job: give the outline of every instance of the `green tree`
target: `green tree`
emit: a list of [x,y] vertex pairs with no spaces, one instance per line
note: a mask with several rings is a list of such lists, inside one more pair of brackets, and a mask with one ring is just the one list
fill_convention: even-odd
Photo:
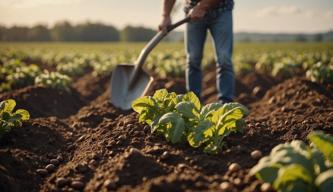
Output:
[[319,33],[318,33],[314,35],[314,41],[318,42],[322,42],[323,40],[323,34]]
[[0,41],[3,41],[4,40],[4,36],[6,29],[6,27],[1,25],[0,26]]
[[143,27],[139,27],[127,26],[122,30],[121,35],[121,39],[124,41],[132,41],[136,42],[143,41],[147,41],[151,39],[156,33],[156,31],[148,28]]
[[46,26],[42,25],[36,25],[29,29],[28,38],[31,41],[50,41],[51,39],[50,31],[49,30]]
[[120,37],[118,30],[114,27],[110,25],[106,25],[99,23],[92,23],[86,22],[88,23],[81,24],[75,27],[75,29],[78,40],[83,41],[119,41]]
[[28,41],[28,33],[29,29],[28,27],[20,26],[15,26],[11,27],[6,30],[5,31],[3,35],[3,40],[6,41]]
[[300,42],[306,42],[307,40],[305,36],[306,35],[299,34],[295,37],[295,41]]
[[76,40],[75,35],[75,29],[70,23],[66,21],[64,21],[56,23],[54,27],[52,28],[51,33],[52,39],[55,41],[74,41]]

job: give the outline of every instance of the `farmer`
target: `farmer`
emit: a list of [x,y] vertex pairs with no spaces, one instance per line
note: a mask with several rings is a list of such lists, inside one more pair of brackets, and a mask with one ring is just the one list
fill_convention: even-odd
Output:
[[[191,17],[191,21],[186,25],[185,36],[185,43],[187,58],[186,81],[186,86],[188,91],[193,91],[196,95],[200,97],[201,91],[202,74],[201,67],[201,63],[203,55],[203,50],[205,41],[207,34],[207,30],[209,30],[212,37],[216,55],[217,57],[217,86],[219,103],[233,102],[235,83],[232,59],[233,43],[233,25],[232,12],[234,4],[234,0],[186,0],[186,4],[184,9],[185,13]],[[171,23],[170,14],[176,0],[164,0],[163,13],[163,18],[159,26],[159,30],[165,30]]]

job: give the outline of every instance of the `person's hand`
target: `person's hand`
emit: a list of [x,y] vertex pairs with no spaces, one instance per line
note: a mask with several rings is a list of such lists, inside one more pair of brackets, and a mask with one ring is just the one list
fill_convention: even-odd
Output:
[[200,4],[196,6],[191,10],[190,14],[189,12],[189,16],[190,16],[192,21],[198,21],[204,18],[205,14],[207,13],[207,9],[202,6],[200,6]]
[[172,22],[170,16],[164,16],[159,26],[158,27],[159,31],[167,30],[167,27],[171,25]]

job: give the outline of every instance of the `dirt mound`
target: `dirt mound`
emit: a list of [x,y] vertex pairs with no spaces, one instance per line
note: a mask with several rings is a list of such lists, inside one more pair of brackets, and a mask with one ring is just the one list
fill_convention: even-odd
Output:
[[[150,128],[137,122],[137,115],[131,112],[123,113],[115,108],[106,101],[98,103],[92,102],[90,106],[85,107],[77,114],[71,117],[72,126],[75,131],[75,137],[73,157],[48,178],[42,186],[42,190],[58,189],[67,190],[73,190],[72,181],[81,181],[84,191],[119,190],[119,191],[140,190],[156,190],[164,188],[178,190],[188,189],[199,190],[218,189],[218,182],[222,182],[223,173],[227,171],[227,165],[233,162],[238,162],[244,167],[249,167],[256,162],[248,159],[250,151],[254,147],[241,147],[242,142],[239,142],[237,135],[233,135],[229,140],[229,149],[217,156],[212,156],[205,154],[200,150],[191,148],[187,145],[172,145],[164,140],[161,136],[150,133]],[[68,182],[60,188],[57,184],[58,178],[63,178]]]
[[80,93],[81,96],[85,99],[89,101],[93,100],[103,93],[108,87],[110,82],[110,76],[105,75],[101,76],[96,76],[91,73],[93,72],[90,72],[85,75],[77,80],[73,85],[73,87],[76,91]]
[[60,118],[64,118],[76,113],[84,104],[84,102],[79,94],[76,90],[72,89],[69,91],[59,90],[37,86],[31,86],[7,93],[5,93],[0,95],[0,100],[10,99],[15,99],[17,103],[17,107],[25,109],[29,111],[32,118],[54,116],[56,116]]
[[[243,76],[237,76],[236,79],[235,101],[242,103],[242,104],[247,105],[256,101],[263,97],[263,96],[269,88],[277,84],[279,81],[270,76],[263,74],[255,72],[251,72]],[[210,68],[210,70],[206,71],[204,75],[203,82],[203,91],[202,96],[206,104],[207,103],[216,102],[217,98],[216,96],[218,92],[216,88],[216,73],[214,68]]]
[[148,91],[147,95],[153,95],[156,90],[165,88],[166,89],[170,92],[175,92],[178,94],[182,94],[186,93],[186,91],[185,80],[181,78],[176,78],[170,79],[172,78],[162,79],[156,78],[152,83]]
[[[254,103],[251,107],[251,114],[249,118],[264,124],[267,129],[274,133],[275,137],[279,136],[284,141],[288,141],[294,139],[305,139],[307,134],[312,130],[321,129],[333,133],[333,94],[326,89],[322,85],[300,78],[293,78],[278,85],[269,90],[261,101]],[[257,117],[259,113],[261,117]]]
[[23,128],[15,128],[1,139],[0,148],[0,191],[4,192],[9,191],[13,192],[20,191],[39,191],[39,185],[42,181],[42,177],[35,171],[38,169],[43,168],[49,163],[50,159],[53,159],[60,155],[62,157],[66,157],[70,154],[66,150],[73,141],[71,138],[73,134],[69,127],[61,121],[54,117],[49,118],[34,119],[24,124]]
[[[270,88],[275,82],[270,83],[265,89],[266,84],[262,86],[265,93],[262,99],[258,101],[259,96],[253,95],[252,88],[262,84],[250,83],[257,82],[256,78],[246,77],[242,78],[238,77],[238,82],[242,83],[237,99],[241,98],[242,92],[244,100],[248,99],[251,113],[246,119],[247,125],[243,133],[232,134],[225,139],[226,144],[222,152],[217,155],[210,155],[203,153],[201,149],[195,149],[186,144],[180,144],[174,145],[166,141],[162,136],[151,133],[149,126],[138,123],[137,114],[131,111],[121,111],[108,102],[108,90],[100,90],[100,96],[94,95],[92,91],[84,89],[96,89],[82,84],[80,94],[86,92],[85,98],[96,98],[92,101],[86,102],[84,107],[78,107],[76,111],[71,112],[67,118],[60,120],[54,117],[34,119],[25,124],[23,128],[14,130],[4,138],[0,144],[0,191],[7,191],[145,191],[182,191],[186,190],[201,191],[218,191],[221,182],[226,181],[233,183],[233,191],[259,191],[260,182],[248,175],[248,170],[257,162],[250,157],[252,150],[259,149],[266,155],[276,144],[294,139],[305,139],[310,130],[321,129],[327,132],[333,133],[333,94],[320,84],[313,83],[301,78],[290,79]],[[185,92],[185,84],[183,79],[159,79],[152,84],[151,94],[157,89],[164,88],[180,93]],[[27,91],[23,98],[22,89],[13,93],[21,96],[26,103],[28,110],[34,110],[32,114],[41,110],[44,105],[38,105],[35,109],[28,105],[28,98],[43,98],[46,94],[42,91],[38,92],[39,88],[29,88],[36,91]],[[228,165],[237,162],[242,169],[236,172],[228,172]],[[51,171],[37,173],[37,169],[44,169],[51,161],[56,164]],[[206,77],[207,89],[215,86],[215,82]],[[59,103],[53,107],[73,107],[72,103],[65,105]],[[62,157],[58,162],[54,162],[58,155]],[[71,98],[80,98],[72,92]],[[19,107],[25,108],[20,102],[18,96]],[[214,97],[216,93],[212,93],[210,97]]]

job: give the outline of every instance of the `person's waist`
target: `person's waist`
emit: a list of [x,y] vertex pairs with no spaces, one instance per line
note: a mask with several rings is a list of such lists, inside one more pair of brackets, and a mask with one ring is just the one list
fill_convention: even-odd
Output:
[[[228,6],[223,5],[225,6],[218,5],[215,7],[210,8],[207,12],[209,13],[212,12],[229,11],[233,10],[234,4],[230,5],[226,5]],[[184,10],[187,14],[194,6],[195,8],[195,5],[187,4],[186,4],[184,8]]]

